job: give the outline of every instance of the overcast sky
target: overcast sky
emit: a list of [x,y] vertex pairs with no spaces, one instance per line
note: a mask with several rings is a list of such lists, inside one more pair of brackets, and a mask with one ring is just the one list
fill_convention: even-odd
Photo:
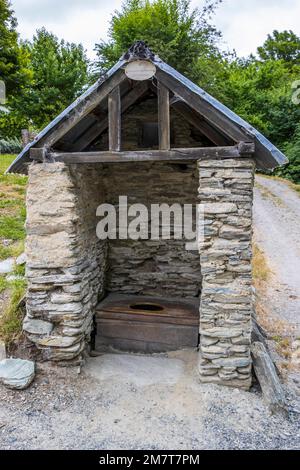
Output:
[[[107,32],[111,15],[115,9],[119,9],[123,0],[11,0],[16,13],[19,25],[18,29],[22,38],[31,39],[36,29],[44,26],[58,36],[70,42],[81,42],[87,50],[90,57],[94,57],[93,49],[95,43],[107,38]],[[300,0],[224,0],[223,4],[219,9],[214,19],[214,23],[223,34],[223,48],[235,49],[240,56],[245,56],[255,52],[257,47],[263,43],[267,35],[275,29],[291,29],[300,36]],[[204,5],[202,0],[192,0],[193,7]]]

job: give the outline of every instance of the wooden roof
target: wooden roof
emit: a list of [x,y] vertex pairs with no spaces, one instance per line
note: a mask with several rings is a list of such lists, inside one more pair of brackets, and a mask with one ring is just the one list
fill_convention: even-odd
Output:
[[127,79],[124,70],[128,63],[135,60],[146,60],[152,62],[156,68],[155,78],[171,91],[172,97],[170,104],[192,122],[200,118],[204,130],[216,145],[226,145],[227,141],[235,143],[244,142],[255,143],[254,157],[257,163],[258,168],[269,169],[288,163],[286,156],[258,131],[232,111],[195,84],[164,62],[149,49],[142,41],[138,41],[129,50],[118,62],[118,63],[103,76],[80,97],[68,107],[45,128],[38,135],[33,142],[27,145],[11,165],[7,171],[11,173],[26,173],[27,165],[30,161],[30,149],[44,147],[49,148],[58,148],[64,151],[83,151],[87,141],[91,141],[102,132],[107,129],[107,96],[117,87],[121,88],[122,110],[124,110],[133,104],[153,84],[150,80],[133,84]]

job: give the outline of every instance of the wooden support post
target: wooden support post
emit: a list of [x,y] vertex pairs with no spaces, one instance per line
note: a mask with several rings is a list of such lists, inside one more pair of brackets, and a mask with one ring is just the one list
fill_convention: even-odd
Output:
[[159,144],[159,150],[170,150],[170,106],[169,91],[163,84],[159,82],[158,85],[158,122]]
[[109,151],[119,152],[121,149],[121,106],[120,89],[118,85],[109,95],[108,98],[108,109],[109,131]]

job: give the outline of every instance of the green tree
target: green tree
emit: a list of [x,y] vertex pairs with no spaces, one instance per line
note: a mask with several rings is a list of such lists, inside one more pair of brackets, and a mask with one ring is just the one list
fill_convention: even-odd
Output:
[[292,31],[280,33],[274,30],[273,35],[269,35],[263,46],[258,49],[258,58],[253,56],[245,60],[238,59],[227,65],[226,71],[227,75],[223,89],[224,97],[223,101],[231,108],[266,135],[269,139],[283,151],[285,151],[290,160],[290,164],[278,170],[277,174],[283,175],[295,181],[299,181],[300,154],[299,150],[300,134],[299,130],[300,114],[300,106],[295,104],[292,99],[293,89],[292,85],[300,77],[300,39]]
[[[98,57],[95,65],[98,72],[103,73],[116,62],[123,53],[137,40],[144,40],[153,51],[169,64],[193,80],[199,81],[202,72],[204,82],[208,82],[207,75],[208,64],[210,62],[216,64],[216,58],[221,58],[217,46],[217,42],[221,34],[210,24],[209,20],[221,0],[208,1],[203,9],[191,9],[189,0],[128,0],[123,3],[122,8],[113,15],[110,26],[108,43],[103,41],[96,45],[96,50]],[[205,65],[204,70],[201,66]]]
[[247,61],[236,60],[227,67],[227,77],[224,86],[224,100],[225,104],[246,120],[256,127],[277,145],[281,146],[294,135],[297,125],[300,120],[300,107],[293,104],[292,99],[292,83],[297,77],[296,69],[292,72],[283,60],[270,60],[262,62],[253,58]]
[[268,35],[268,37],[263,46],[258,48],[258,53],[261,60],[282,60],[287,63],[294,63],[300,65],[300,37],[296,35],[293,31],[284,31],[280,32],[275,30],[272,35]]
[[289,160],[289,164],[279,169],[275,172],[279,175],[287,178],[296,183],[300,184],[300,124],[299,124],[294,135],[294,136],[290,142],[286,143],[283,149],[285,153]]
[[25,121],[22,117],[12,111],[16,102],[19,98],[23,91],[29,84],[33,75],[29,69],[29,59],[28,52],[19,46],[17,29],[17,21],[11,7],[11,3],[7,0],[0,0],[0,79],[5,83],[6,89],[6,96],[7,100],[6,107],[11,112],[8,114],[0,110],[0,138],[12,137],[16,135],[15,128],[21,128]]
[[22,87],[26,84],[29,78],[29,72],[27,68],[28,62],[28,57],[20,48],[18,42],[18,34],[16,29],[17,25],[17,21],[11,8],[11,3],[7,0],[0,0],[0,80],[5,82],[8,100],[13,95],[19,92]]
[[89,63],[82,45],[71,44],[59,39],[51,33],[47,32],[44,28],[38,30],[32,41],[23,43],[23,50],[28,52],[30,59],[30,66],[32,73],[33,81],[20,100],[17,107],[21,111],[25,114],[35,128],[40,129],[46,125],[58,114],[75,99],[81,94],[88,81],[88,69]]

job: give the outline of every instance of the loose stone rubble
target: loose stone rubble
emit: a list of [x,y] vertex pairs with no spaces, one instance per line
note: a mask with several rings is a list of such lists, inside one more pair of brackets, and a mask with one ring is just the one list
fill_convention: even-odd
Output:
[[12,272],[14,268],[14,264],[15,264],[14,258],[9,258],[5,260],[0,262],[0,274],[8,274]]
[[0,362],[0,382],[9,388],[13,389],[22,390],[27,388],[32,382],[34,378],[35,374],[35,366],[34,362],[25,360],[17,359],[5,359]]
[[16,261],[16,265],[22,265],[26,264],[26,255],[27,254],[23,253],[17,257]]
[[5,358],[6,360],[6,347],[4,342],[2,341],[0,341],[0,361],[4,360]]

